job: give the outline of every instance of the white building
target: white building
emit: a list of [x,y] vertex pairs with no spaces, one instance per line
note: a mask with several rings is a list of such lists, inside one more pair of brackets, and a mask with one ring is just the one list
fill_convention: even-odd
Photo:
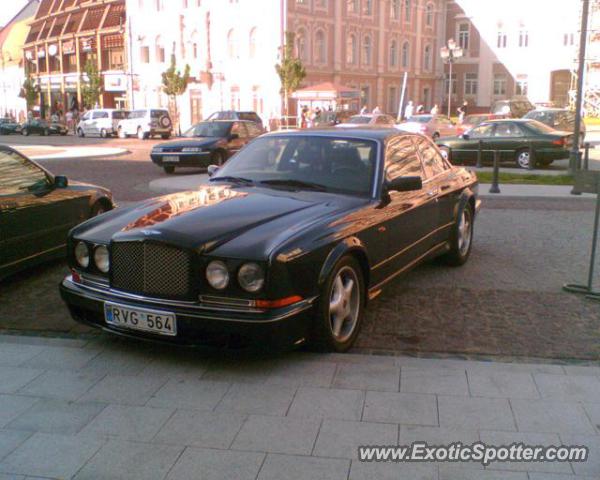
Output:
[[182,72],[186,64],[190,64],[192,80],[185,94],[177,99],[182,131],[217,110],[239,109],[256,111],[266,123],[269,119],[280,115],[280,83],[274,67],[278,60],[283,28],[280,0],[127,0],[126,6],[129,23],[129,38],[131,84],[131,108],[168,107],[168,99],[162,91],[162,73],[169,67],[171,56],[175,56],[178,67]]

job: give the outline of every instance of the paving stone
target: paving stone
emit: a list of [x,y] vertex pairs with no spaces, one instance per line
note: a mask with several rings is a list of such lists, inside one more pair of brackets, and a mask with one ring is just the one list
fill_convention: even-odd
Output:
[[11,430],[0,430],[0,461],[6,456],[14,450],[28,438],[32,435],[30,432],[17,431]]
[[140,377],[136,377],[116,375],[108,375],[96,384],[85,394],[78,401],[87,402],[91,401],[124,404],[129,405],[144,405],[151,397],[166,381],[164,378]]
[[463,370],[458,370],[448,369],[403,367],[401,375],[400,391],[408,393],[424,393],[454,395],[469,396],[469,391],[466,374]]
[[17,392],[18,390],[26,385],[44,372],[42,370],[16,367],[0,367],[0,393],[8,394]]
[[438,471],[436,466],[427,464],[418,464],[370,462],[366,463],[353,460],[348,480],[438,480]]
[[4,474],[0,473],[0,480],[28,480],[32,478],[34,477],[27,477],[20,475]]
[[528,480],[528,474],[524,472],[494,471],[486,470],[487,471],[474,470],[454,465],[444,464],[440,464],[439,469],[439,480]]
[[323,457],[358,459],[358,446],[385,445],[396,445],[398,437],[398,426],[394,424],[360,422],[356,422],[336,420],[324,420],[318,435],[314,448],[313,455]]
[[173,467],[166,480],[187,480],[199,478],[199,472],[202,473],[202,480],[255,480],[264,460],[265,454],[250,452],[238,452],[219,450],[192,448],[187,448]]
[[312,361],[304,360],[295,360],[283,364],[279,364],[272,369],[266,380],[266,384],[273,384],[295,386],[304,386],[327,387],[331,386],[336,369],[336,364],[331,362]]
[[494,361],[481,361],[477,362],[469,362],[466,367],[467,371],[470,373],[490,373],[494,372],[499,373],[528,373],[532,374],[537,373],[543,373],[560,375],[564,375],[565,371],[563,365],[548,363],[538,363],[538,364],[514,362],[510,363]]
[[348,473],[350,461],[341,459],[330,459],[289,455],[269,454],[266,459],[260,471],[258,480],[304,480],[308,479],[315,480],[346,480]]
[[574,402],[555,402],[544,400],[511,400],[511,404],[516,419],[518,430],[529,432],[566,434],[570,433],[595,434],[594,429],[582,406]]
[[194,410],[177,410],[175,414],[171,417],[154,438],[153,442],[200,447],[228,449],[244,423],[247,415],[227,413],[219,413]]
[[150,441],[167,421],[173,413],[172,409],[148,407],[117,405],[109,405],[93,420],[82,430],[81,435],[86,436],[103,437],[114,436],[128,440]]
[[591,477],[593,476],[583,476],[577,475],[577,476],[561,474],[552,474],[531,472],[529,474],[529,480],[598,480],[597,476]]
[[536,374],[534,377],[542,398],[557,400],[587,402],[596,402],[600,400],[600,378],[595,376],[574,376],[568,375],[562,376],[558,375]]
[[105,408],[107,404],[97,403],[75,403],[52,399],[45,399],[36,403],[8,424],[7,428],[25,431],[64,434],[76,434]]
[[22,365],[26,362],[42,352],[48,347],[44,346],[38,346],[22,344],[15,344],[3,342],[0,345],[0,366],[5,367]]
[[46,371],[22,388],[20,389],[19,393],[41,397],[52,398],[67,400],[77,400],[87,392],[102,379],[102,374],[86,374],[77,372],[65,371]]
[[570,446],[586,446],[589,450],[589,454],[587,460],[584,462],[572,462],[571,465],[576,475],[589,476],[596,479],[600,478],[600,436],[596,435],[591,436],[577,435],[564,435],[560,435],[563,444]]
[[223,412],[232,412],[252,414],[273,415],[285,415],[293,399],[296,389],[295,387],[275,385],[233,384],[217,407],[216,411]]
[[119,440],[111,440],[103,446],[85,466],[79,471],[74,480],[113,480],[117,479],[138,480],[162,480],[176,461],[184,447],[179,447],[162,445],[157,447],[146,444]]
[[202,377],[203,380],[220,381],[234,383],[264,383],[274,367],[273,360],[257,359],[244,359],[243,363],[238,360],[233,361],[229,360],[216,360],[210,363],[206,371]]
[[464,445],[470,445],[480,440],[478,430],[460,430],[448,428],[425,426],[400,425],[399,445],[410,445],[415,442],[425,442],[429,445],[449,445],[453,443],[460,442]]
[[78,370],[82,368],[87,364],[95,357],[99,355],[100,350],[91,348],[70,348],[48,347],[37,355],[26,362],[22,365],[31,368],[36,368],[46,370],[58,370],[62,371],[69,370]]
[[168,379],[180,379],[199,380],[207,369],[208,361],[202,358],[188,354],[169,351],[165,353],[157,355],[143,368],[139,374],[140,376],[149,375],[155,377],[165,377]]
[[516,430],[511,409],[507,399],[484,398],[467,398],[452,396],[440,396],[438,397],[439,411],[439,419],[441,427],[471,430],[469,429],[475,429],[479,430],[483,429],[512,431]]
[[468,378],[471,395],[477,397],[521,398],[528,398],[539,399],[540,395],[534,382],[532,374],[524,372],[474,372],[468,371]]
[[123,348],[118,344],[113,344],[111,349],[103,351],[90,360],[82,369],[83,372],[93,374],[107,374],[129,376],[139,375],[148,365],[153,359],[150,352],[143,349]]
[[[558,434],[544,433],[534,433],[483,431],[480,434],[482,442],[488,445],[509,445],[513,443],[521,443],[532,446],[556,446],[561,444]],[[572,473],[569,463],[551,462],[494,462],[488,468],[495,470],[524,471],[530,472],[533,471],[551,473]]]
[[349,355],[344,353],[328,353],[324,354],[321,354],[317,357],[323,361],[333,362],[339,364],[373,364],[381,366],[384,365],[392,366],[396,365],[396,360],[394,356],[371,355],[357,354],[353,354]]
[[244,424],[236,438],[231,448],[235,450],[242,450],[275,453],[310,455],[318,433],[321,422],[317,419],[301,419],[286,417],[264,416],[251,415]]
[[433,426],[438,425],[438,418],[436,400],[434,395],[403,393],[381,392],[367,392],[362,420],[375,422],[409,424],[416,425],[428,425]]
[[337,369],[333,382],[334,387],[340,388],[397,392],[399,388],[400,370],[398,367],[372,364],[340,364]]
[[[588,417],[593,425],[597,432],[600,433],[600,403],[587,403],[583,405]],[[600,402],[600,399],[597,400]]]
[[365,396],[364,392],[356,390],[330,389],[311,387],[300,387],[295,396],[287,416],[301,418],[320,418],[337,419],[360,420]]
[[104,442],[96,439],[41,433],[36,433],[10,454],[0,464],[0,471],[5,471],[34,476],[65,478],[70,478],[100,449]]
[[581,375],[586,376],[590,376],[594,375],[596,376],[600,376],[600,366],[596,365],[564,365],[563,367],[567,375],[572,376],[579,376]]
[[0,394],[0,428],[2,428],[20,414],[28,409],[40,399],[32,397],[12,395],[4,395]]
[[196,380],[175,379],[170,380],[157,391],[148,402],[148,405],[173,408],[181,408],[211,410],[219,403],[231,385],[224,382],[216,382]]

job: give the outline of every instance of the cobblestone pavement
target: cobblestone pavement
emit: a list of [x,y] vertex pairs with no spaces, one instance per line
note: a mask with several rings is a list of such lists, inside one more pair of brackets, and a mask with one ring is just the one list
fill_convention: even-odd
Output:
[[[220,351],[179,349],[123,341],[40,339],[0,336],[0,480],[42,479],[179,480],[187,479],[288,480],[592,480],[600,477],[600,367],[563,366],[549,363],[526,364],[414,358],[403,356],[323,355],[301,352],[279,355],[247,356]],[[479,442],[499,446],[520,442],[533,446],[574,445],[589,447],[589,459],[582,463],[493,463],[485,469],[478,463],[366,463],[358,461],[359,445],[408,445],[416,441],[436,445]]]
[[[561,287],[565,282],[582,281],[586,278],[591,238],[592,206],[584,200],[563,201],[551,210],[542,209],[548,202],[489,201],[489,208],[484,208],[476,224],[476,238],[473,253],[468,264],[460,268],[451,268],[431,263],[388,285],[383,294],[370,305],[355,351],[384,353],[401,352],[416,355],[440,354],[594,360],[600,360],[600,303],[562,292]],[[80,333],[90,331],[72,322],[58,295],[57,286],[66,270],[60,262],[18,276],[0,286],[0,329],[69,333]]]

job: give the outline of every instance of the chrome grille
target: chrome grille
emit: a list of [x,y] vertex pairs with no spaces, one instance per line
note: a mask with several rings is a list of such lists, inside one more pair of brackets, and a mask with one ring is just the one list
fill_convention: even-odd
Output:
[[112,245],[111,253],[112,257],[111,267],[112,271],[112,277],[111,286],[117,289],[149,296],[168,297],[185,297],[190,295],[191,261],[189,253],[171,246],[144,242],[117,242]]

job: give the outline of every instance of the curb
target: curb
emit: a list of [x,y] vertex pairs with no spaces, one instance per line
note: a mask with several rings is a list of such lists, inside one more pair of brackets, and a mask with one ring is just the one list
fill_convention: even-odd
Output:
[[[29,155],[27,150],[35,150],[28,145],[9,145],[14,149],[24,154],[35,161],[68,160],[81,160],[102,158],[109,157],[118,157],[127,155],[132,153],[130,150],[121,148],[83,147],[68,147],[64,149],[60,147],[38,145],[34,146],[42,149],[45,147],[60,150],[55,153],[49,153],[38,155]],[[75,154],[69,154],[69,149],[74,149]],[[87,149],[95,153],[88,154],[84,153]],[[102,148],[105,151],[98,151]]]

